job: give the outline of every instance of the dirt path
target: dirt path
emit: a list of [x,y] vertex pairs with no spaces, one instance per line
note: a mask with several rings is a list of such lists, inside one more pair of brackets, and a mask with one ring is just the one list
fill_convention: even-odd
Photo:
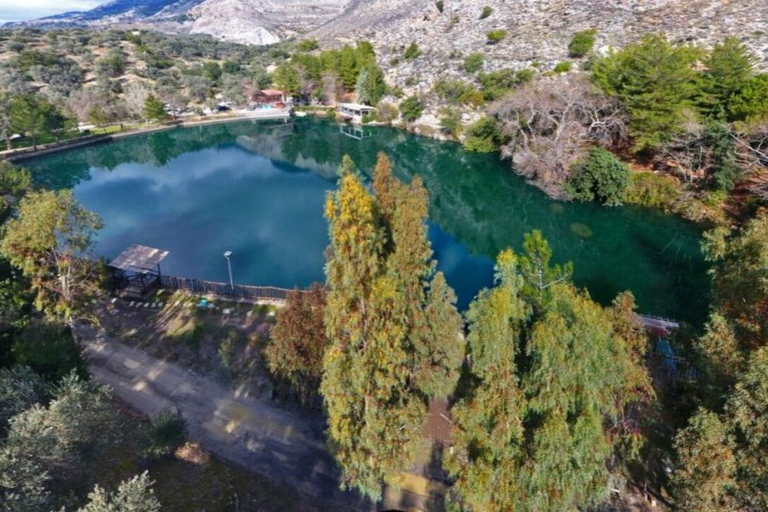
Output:
[[371,504],[354,494],[339,490],[333,459],[326,449],[321,424],[317,419],[307,418],[277,408],[268,402],[243,395],[173,364],[158,360],[137,349],[107,338],[103,331],[90,326],[78,326],[76,332],[95,378],[113,388],[115,394],[135,408],[150,415],[175,406],[188,422],[190,437],[221,457],[297,490],[303,495],[323,504],[320,508],[330,510],[372,510]]

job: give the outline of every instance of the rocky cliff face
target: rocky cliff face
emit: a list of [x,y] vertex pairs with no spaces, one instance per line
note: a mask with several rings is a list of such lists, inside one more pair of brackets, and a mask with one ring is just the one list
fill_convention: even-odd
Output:
[[[673,40],[699,43],[709,45],[728,36],[736,36],[748,43],[765,64],[768,59],[768,5],[765,0],[444,0],[440,11],[438,2],[430,0],[354,0],[344,13],[308,34],[331,46],[364,38],[372,41],[383,62],[400,61],[389,69],[390,81],[417,89],[426,89],[438,78],[462,75],[461,66],[464,57],[473,51],[485,54],[485,71],[506,67],[523,68],[535,65],[545,70],[568,58],[567,46],[574,32],[595,27],[598,32],[597,51],[606,51],[609,46],[620,47],[649,32],[664,33]],[[402,59],[404,48],[415,41],[423,52],[419,58],[409,61]],[[508,30],[507,36],[495,46],[487,43],[487,32],[498,29]],[[482,20],[481,14],[485,6],[492,8],[491,14]]]

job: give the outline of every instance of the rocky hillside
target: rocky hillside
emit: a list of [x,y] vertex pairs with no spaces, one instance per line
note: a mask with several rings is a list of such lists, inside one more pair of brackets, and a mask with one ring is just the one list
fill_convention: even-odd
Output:
[[7,26],[29,26],[52,27],[81,26],[121,28],[134,27],[172,33],[196,33],[209,34],[224,40],[241,43],[262,45],[275,43],[317,27],[341,14],[349,4],[350,0],[113,0],[85,12],[75,12],[24,22],[7,24]]
[[[768,60],[768,11],[765,0],[447,0],[441,2],[427,0],[354,0],[343,14],[308,34],[329,47],[361,39],[371,40],[389,69],[389,79],[402,86],[417,90],[426,89],[437,79],[461,74],[463,58],[471,52],[484,53],[486,71],[510,67],[518,69],[533,66],[546,70],[568,59],[567,46],[574,32],[591,28],[598,29],[597,47],[601,52],[612,46],[619,47],[649,32],[663,32],[674,40],[710,44],[731,35],[739,37],[749,44],[764,63]],[[404,49],[412,42],[418,43],[422,53],[417,59],[403,59]],[[488,44],[488,31],[507,30],[507,35],[497,44]]]

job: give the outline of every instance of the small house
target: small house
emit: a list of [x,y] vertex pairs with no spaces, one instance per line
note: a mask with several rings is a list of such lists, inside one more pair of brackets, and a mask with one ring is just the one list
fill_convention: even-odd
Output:
[[362,122],[363,115],[364,116],[370,115],[376,111],[376,108],[366,105],[354,103],[342,103],[338,105],[338,113],[346,119],[358,123]]

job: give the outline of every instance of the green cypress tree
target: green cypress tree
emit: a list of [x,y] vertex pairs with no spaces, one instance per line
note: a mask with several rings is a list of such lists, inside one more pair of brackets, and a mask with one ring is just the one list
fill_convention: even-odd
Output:
[[620,439],[608,428],[628,404],[648,395],[648,378],[642,365],[641,339],[624,340],[622,334],[632,328],[624,317],[630,314],[634,303],[624,296],[611,310],[601,307],[569,283],[570,267],[550,267],[551,250],[539,233],[533,233],[525,239],[526,255],[517,257],[510,251],[503,252],[498,260],[496,288],[482,292],[470,308],[468,345],[469,375],[461,388],[466,393],[453,410],[455,426],[454,443],[447,467],[457,479],[453,499],[462,511],[511,511],[571,510],[596,504],[604,497],[608,478],[606,463]]
[[367,191],[349,158],[343,162],[339,190],[329,196],[326,206],[331,242],[326,270],[328,293],[326,305],[325,324],[330,346],[326,353],[321,390],[327,406],[332,449],[343,472],[342,486],[355,488],[373,499],[380,498],[382,485],[391,481],[411,465],[419,444],[430,398],[450,392],[455,384],[461,359],[460,319],[453,303],[455,299],[441,274],[435,273],[431,249],[426,238],[426,193],[418,180],[406,187],[393,177],[388,159],[381,154],[374,175],[375,196]]
[[515,362],[520,352],[523,322],[528,315],[528,308],[521,297],[522,278],[518,275],[517,259],[512,251],[505,251],[499,256],[496,268],[496,287],[482,291],[471,305],[467,314],[470,329],[467,339],[467,353],[472,381],[471,391],[451,409],[454,423],[454,445],[446,462],[446,467],[456,478],[452,491],[453,499],[462,505],[462,509],[492,512],[518,510],[525,491],[519,478],[520,467],[525,455],[524,420],[526,401],[519,385],[519,377]]

